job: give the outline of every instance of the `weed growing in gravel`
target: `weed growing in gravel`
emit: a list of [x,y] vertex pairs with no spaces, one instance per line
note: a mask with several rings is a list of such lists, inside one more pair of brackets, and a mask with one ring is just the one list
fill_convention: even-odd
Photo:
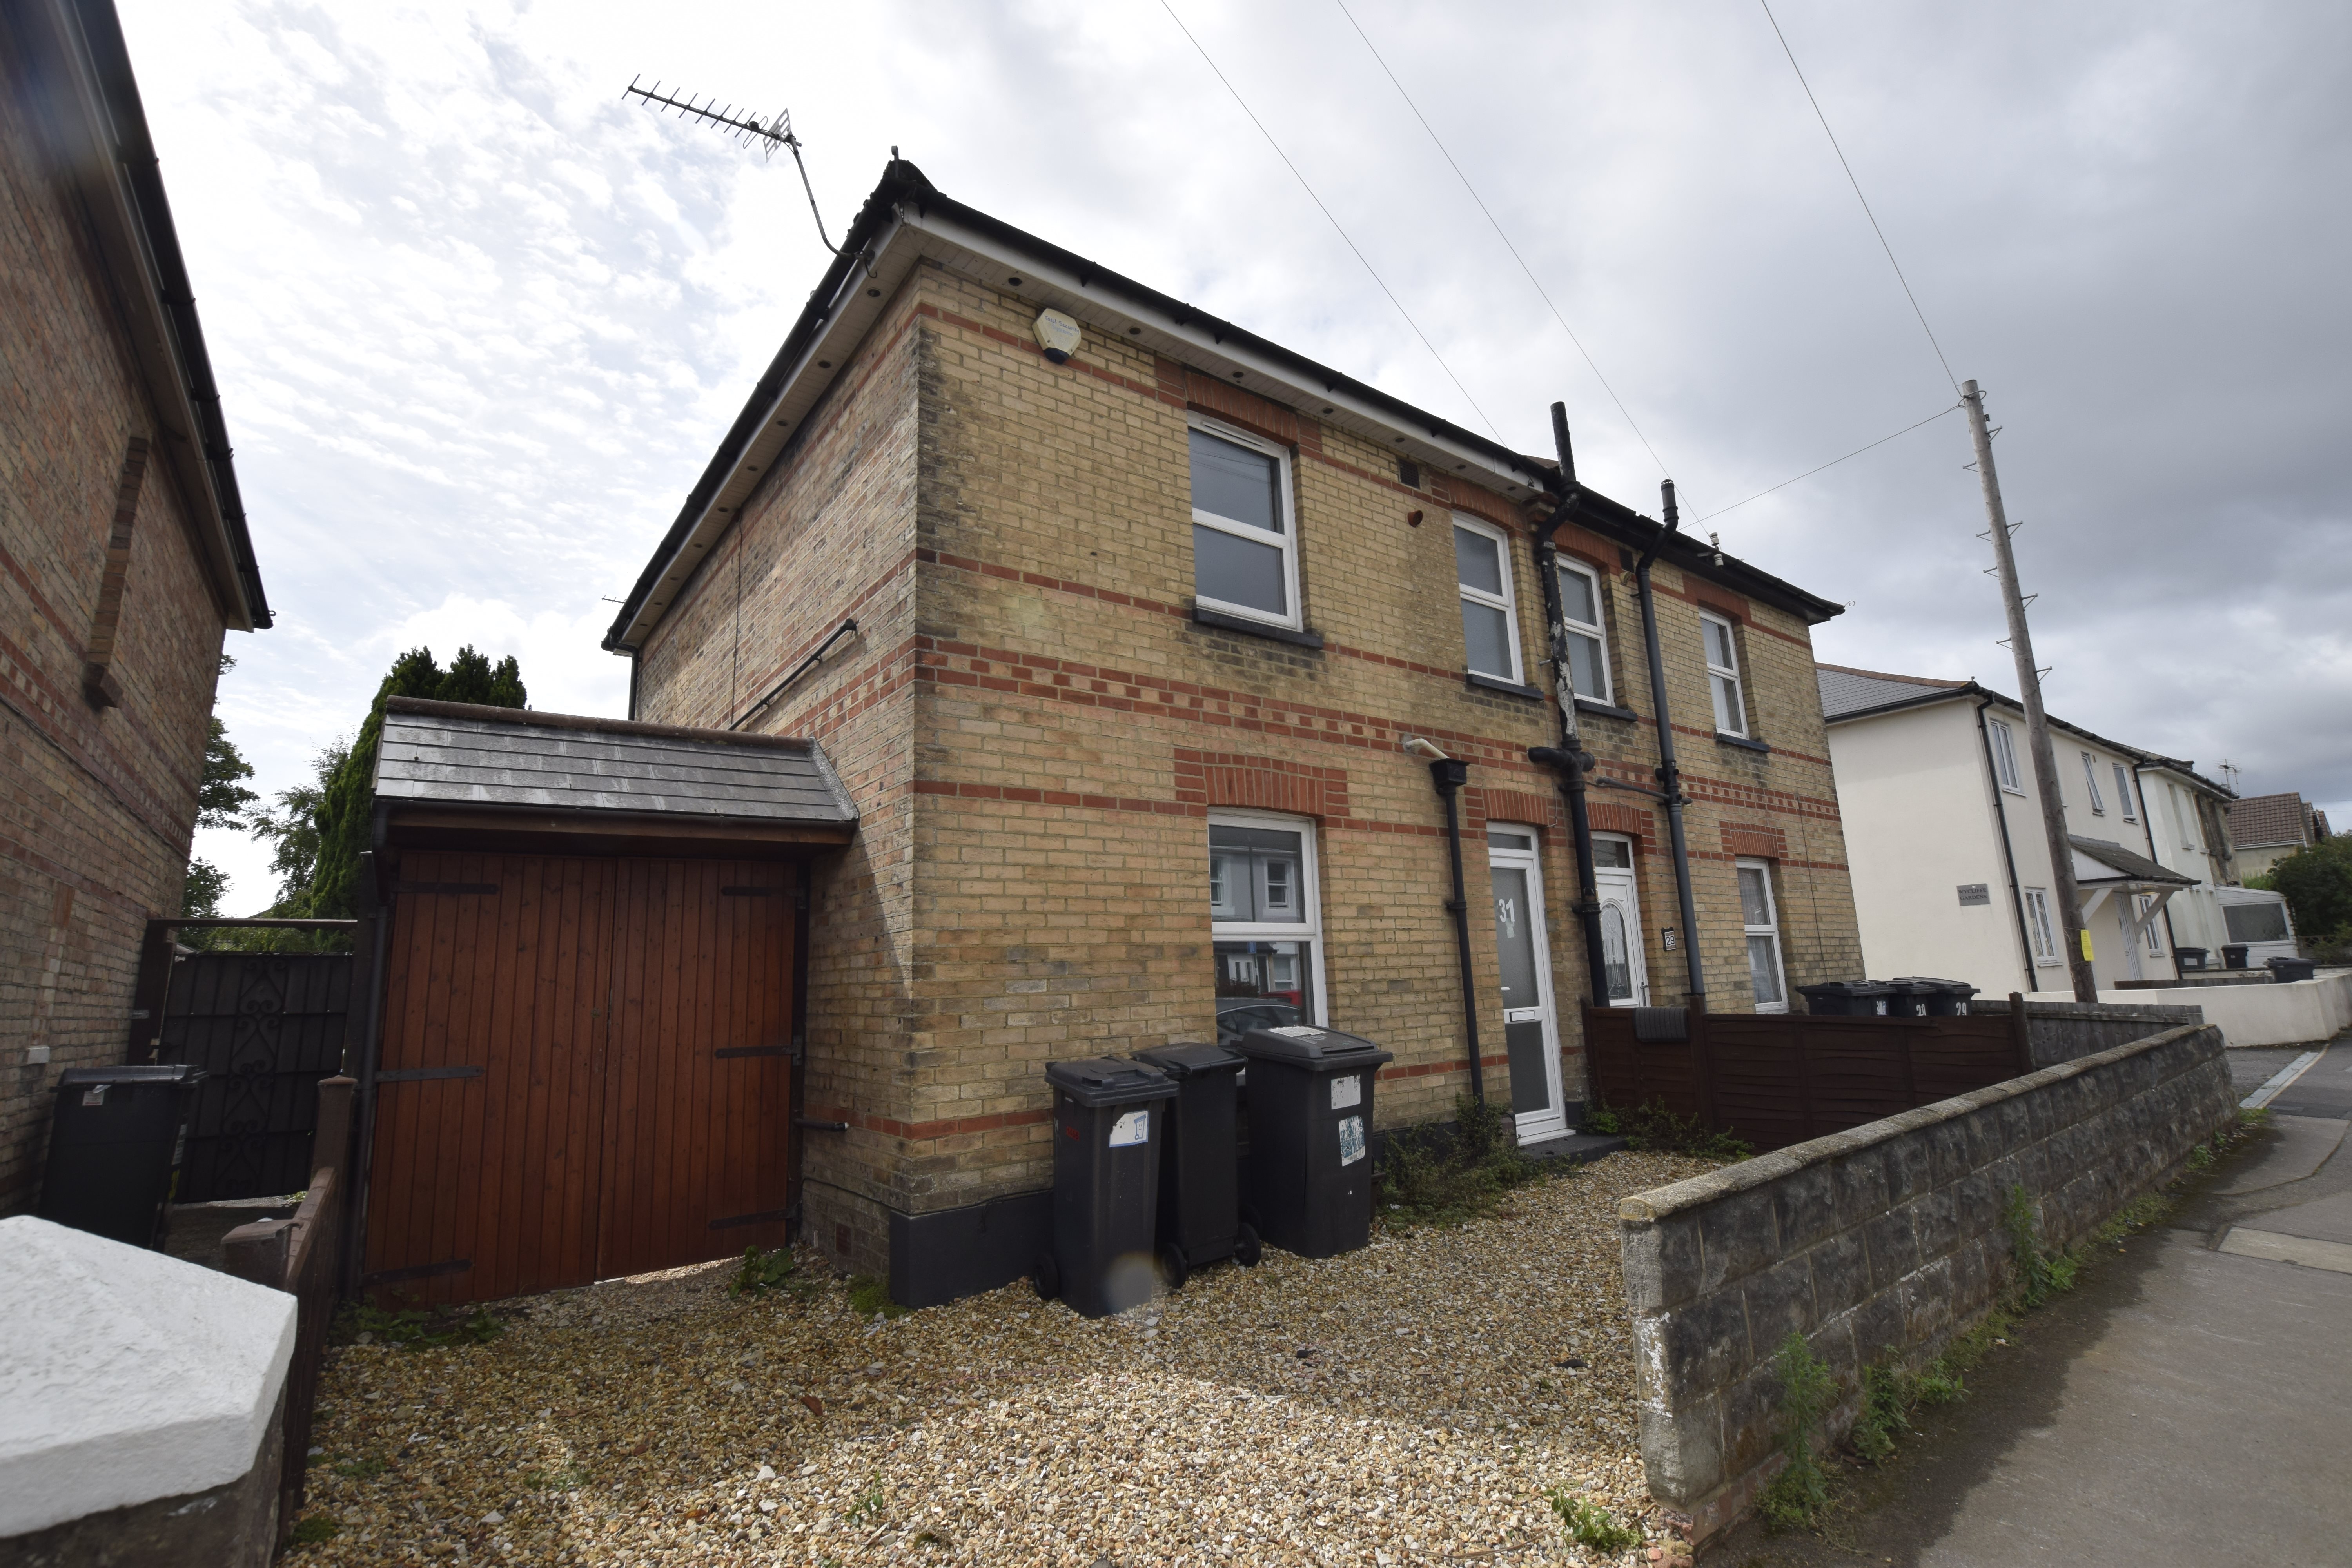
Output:
[[318,1544],[332,1539],[340,1532],[341,1523],[331,1515],[321,1513],[308,1516],[298,1522],[290,1533],[291,1542],[297,1545]]
[[409,1307],[391,1311],[364,1300],[348,1304],[338,1317],[338,1336],[347,1343],[364,1334],[375,1341],[409,1349],[446,1346],[456,1343],[488,1343],[504,1332],[504,1324],[483,1307],[461,1318],[452,1310]]
[[574,1468],[565,1468],[551,1471],[536,1468],[524,1470],[521,1479],[524,1486],[530,1490],[575,1490],[585,1485],[587,1479],[584,1473]]
[[895,1302],[889,1296],[887,1282],[870,1276],[856,1276],[850,1280],[849,1303],[851,1310],[865,1318],[878,1313],[889,1320],[906,1315],[910,1310]]
[[1507,1110],[1461,1094],[1455,1100],[1455,1121],[1450,1132],[1432,1125],[1404,1129],[1389,1136],[1376,1173],[1376,1203],[1387,1226],[1402,1230],[1423,1225],[1451,1226],[1492,1211],[1507,1193],[1540,1176],[1540,1168],[1519,1151]]
[[388,1467],[383,1459],[370,1456],[337,1463],[332,1468],[334,1474],[350,1479],[371,1479],[383,1473]]
[[1639,1544],[1643,1539],[1641,1530],[1620,1522],[1607,1510],[1583,1497],[1556,1490],[1548,1494],[1550,1507],[1562,1521],[1571,1538],[1580,1544],[1600,1552],[1615,1553]]
[[879,1473],[869,1474],[866,1492],[847,1510],[846,1519],[849,1523],[856,1525],[880,1517],[886,1504],[886,1499],[879,1482]]
[[1676,1116],[1661,1100],[1654,1100],[1634,1110],[1598,1107],[1589,1110],[1582,1123],[1586,1131],[1626,1137],[1633,1151],[1676,1153],[1701,1158],[1733,1161],[1752,1157],[1754,1146],[1730,1133],[1707,1129],[1696,1117]]
[[1780,1446],[1787,1465],[1759,1498],[1759,1507],[1770,1523],[1788,1529],[1810,1527],[1828,1502],[1827,1478],[1814,1452],[1814,1438],[1835,1395],[1835,1381],[1827,1363],[1811,1350],[1801,1333],[1791,1330],[1775,1355],[1775,1368],[1781,1384]]
[[747,1247],[742,1259],[730,1283],[730,1293],[736,1296],[756,1296],[772,1289],[783,1289],[801,1299],[820,1290],[820,1282],[796,1272],[796,1261],[789,1247],[764,1252],[755,1247]]

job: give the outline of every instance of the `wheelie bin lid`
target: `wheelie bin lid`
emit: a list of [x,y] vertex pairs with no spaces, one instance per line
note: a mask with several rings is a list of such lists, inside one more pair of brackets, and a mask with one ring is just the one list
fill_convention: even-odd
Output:
[[1976,995],[1979,989],[1963,982],[1930,977],[1897,977],[1888,984],[1894,986],[1951,994]]
[[1250,1058],[1287,1063],[1314,1071],[1337,1071],[1383,1065],[1395,1058],[1371,1040],[1342,1032],[1307,1026],[1252,1029],[1238,1040],[1238,1049]]
[[1798,994],[1810,997],[1817,994],[1827,996],[1873,998],[1892,994],[1895,989],[1894,983],[1863,980],[1829,982],[1796,987]]
[[1134,1059],[1159,1068],[1173,1077],[1181,1079],[1243,1068],[1248,1058],[1239,1051],[1223,1044],[1210,1043],[1172,1042],[1164,1046],[1133,1051]]
[[1160,1068],[1141,1063],[1108,1058],[1048,1062],[1045,1072],[1050,1083],[1086,1107],[1093,1108],[1172,1098],[1177,1090],[1174,1082]]
[[68,1068],[59,1073],[58,1088],[107,1086],[160,1083],[193,1086],[206,1077],[203,1069],[185,1064],[142,1064],[105,1067]]

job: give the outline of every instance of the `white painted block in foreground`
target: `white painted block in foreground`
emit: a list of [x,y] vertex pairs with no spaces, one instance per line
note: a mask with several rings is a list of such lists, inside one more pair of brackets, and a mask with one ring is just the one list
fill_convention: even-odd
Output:
[[89,1514],[216,1488],[247,1474],[256,1459],[289,1368],[296,1335],[295,1297],[164,1256],[21,1215],[0,1223],[0,1539],[23,1534]]
[[2235,1226],[2225,1237],[2219,1249],[2222,1252],[2285,1262],[2352,1275],[2352,1245]]

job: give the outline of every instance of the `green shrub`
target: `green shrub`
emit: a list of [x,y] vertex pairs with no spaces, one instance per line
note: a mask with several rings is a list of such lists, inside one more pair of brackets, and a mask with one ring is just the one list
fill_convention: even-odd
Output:
[[1562,1521],[1570,1538],[1580,1545],[1603,1553],[1617,1553],[1639,1544],[1643,1538],[1640,1529],[1618,1521],[1607,1510],[1581,1496],[1555,1490],[1548,1495],[1550,1507]]
[[1453,1225],[1491,1211],[1507,1193],[1538,1177],[1541,1169],[1517,1148],[1513,1117],[1504,1106],[1462,1095],[1455,1100],[1455,1121],[1451,1131],[1427,1126],[1402,1129],[1388,1136],[1375,1174],[1375,1202],[1385,1224],[1399,1229],[1424,1224]]
[[1638,1152],[1669,1152],[1731,1162],[1753,1156],[1754,1147],[1730,1131],[1710,1130],[1696,1117],[1677,1116],[1660,1100],[1654,1100],[1636,1109],[1601,1107],[1587,1110],[1583,1124],[1586,1131],[1626,1137],[1630,1148]]
[[2004,1198],[2003,1221],[2012,1243],[2012,1254],[2019,1271],[2019,1295],[2023,1305],[2030,1309],[2041,1306],[2051,1297],[2074,1288],[2080,1260],[2071,1255],[2048,1252],[2042,1244],[2037,1206],[2023,1184],[2011,1184]]
[[1786,1529],[1811,1528],[1828,1503],[1827,1477],[1815,1454],[1814,1444],[1824,1415],[1835,1396],[1835,1381],[1826,1363],[1812,1352],[1801,1334],[1791,1330],[1775,1355],[1775,1368],[1781,1384],[1780,1447],[1787,1465],[1759,1498],[1760,1510],[1773,1525]]
[[772,1289],[790,1288],[801,1283],[794,1279],[795,1260],[789,1247],[764,1252],[755,1247],[748,1247],[730,1284],[730,1293],[740,1296],[757,1295]]

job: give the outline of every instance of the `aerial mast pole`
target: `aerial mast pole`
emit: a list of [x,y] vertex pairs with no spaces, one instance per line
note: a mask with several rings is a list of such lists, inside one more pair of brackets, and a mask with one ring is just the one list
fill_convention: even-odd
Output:
[[1971,379],[1962,384],[1962,401],[1968,414],[2003,599],[2038,792],[2074,992],[2078,1003],[2096,1004],[2097,988],[2080,904],[2063,794],[2025,613],[2027,601],[2021,591],[1994,460],[1991,436],[1978,383]]

